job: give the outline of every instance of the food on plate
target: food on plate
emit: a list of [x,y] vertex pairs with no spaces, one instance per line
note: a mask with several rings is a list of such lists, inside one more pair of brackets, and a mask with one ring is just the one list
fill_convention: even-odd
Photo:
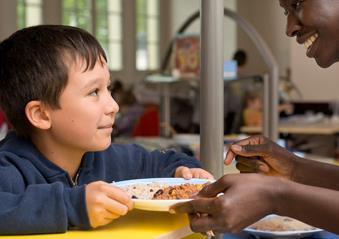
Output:
[[133,198],[136,199],[147,199],[162,200],[183,199],[187,199],[191,198],[201,190],[208,183],[202,184],[194,184],[186,183],[178,185],[171,185],[155,183],[150,183],[146,184],[129,185],[122,188]]
[[279,216],[274,216],[276,217],[271,217],[265,218],[251,225],[250,228],[253,229],[263,231],[275,231],[273,232],[282,231],[304,231],[313,230],[316,228],[302,222],[292,218]]
[[146,200],[148,199],[152,199],[154,194],[160,189],[167,185],[162,184],[158,183],[149,183],[145,184],[138,184],[123,186],[122,189],[126,191],[130,196],[133,199],[142,199]]
[[160,189],[154,194],[153,199],[169,200],[174,199],[187,199],[191,198],[200,191],[203,187],[207,185],[208,184],[191,184],[187,183],[185,184],[177,185],[173,186],[169,186],[162,189]]

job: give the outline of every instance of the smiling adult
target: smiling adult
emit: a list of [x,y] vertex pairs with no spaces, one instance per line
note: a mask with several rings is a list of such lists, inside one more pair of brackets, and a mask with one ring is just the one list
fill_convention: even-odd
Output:
[[[238,142],[230,147],[224,163],[228,165],[236,157],[238,170],[248,174],[226,175],[214,183],[204,188],[198,195],[196,200],[176,205],[172,209],[176,212],[189,214],[191,227],[194,231],[203,232],[212,230],[216,232],[237,232],[269,214],[274,213],[289,216],[300,220],[312,225],[339,234],[339,167],[301,158],[291,153],[269,140],[261,136],[254,136]],[[315,59],[318,65],[324,69],[339,61],[339,0],[280,0],[280,6],[284,9],[287,19],[286,34],[290,37],[295,37],[298,43],[305,45],[307,56]],[[221,196],[216,197],[220,193],[225,193]]]

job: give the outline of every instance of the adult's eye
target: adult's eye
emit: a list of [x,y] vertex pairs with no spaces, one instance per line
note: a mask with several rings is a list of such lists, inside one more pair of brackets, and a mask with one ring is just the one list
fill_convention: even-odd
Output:
[[287,16],[289,15],[289,12],[286,8],[284,11],[284,15]]
[[296,0],[293,4],[294,9],[298,10],[299,9],[301,8],[302,4],[304,1],[305,0]]

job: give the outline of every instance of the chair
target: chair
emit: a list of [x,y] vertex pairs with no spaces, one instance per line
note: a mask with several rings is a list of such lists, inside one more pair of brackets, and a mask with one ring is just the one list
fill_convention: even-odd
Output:
[[142,136],[146,136],[150,137],[153,136],[160,136],[160,124],[159,113],[159,109],[157,105],[146,105],[145,108],[144,112],[139,119],[136,124],[133,131],[133,137]]

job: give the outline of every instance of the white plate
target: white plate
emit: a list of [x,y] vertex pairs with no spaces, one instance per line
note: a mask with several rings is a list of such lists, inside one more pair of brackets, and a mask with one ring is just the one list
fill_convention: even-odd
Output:
[[[266,231],[258,230],[248,227],[243,230],[244,231],[256,237],[257,238],[284,238],[288,239],[297,238],[301,238],[306,237],[319,232],[321,232],[324,230],[316,228],[311,230],[288,231]],[[264,219],[276,217],[280,217],[277,215],[269,215],[262,219]]]
[[[179,185],[187,183],[194,184],[203,184],[209,182],[211,182],[211,180],[203,179],[194,179],[186,180],[182,178],[148,178],[146,179],[141,179],[129,180],[116,182],[112,183],[116,186],[121,187],[133,185],[138,184],[136,185],[145,184],[155,183],[160,184],[165,184],[171,186],[175,185]],[[183,202],[191,200],[191,199],[166,200],[150,200],[136,199],[132,199],[134,202],[134,208],[142,210],[155,211],[168,211],[170,207],[171,206],[177,203]]]

